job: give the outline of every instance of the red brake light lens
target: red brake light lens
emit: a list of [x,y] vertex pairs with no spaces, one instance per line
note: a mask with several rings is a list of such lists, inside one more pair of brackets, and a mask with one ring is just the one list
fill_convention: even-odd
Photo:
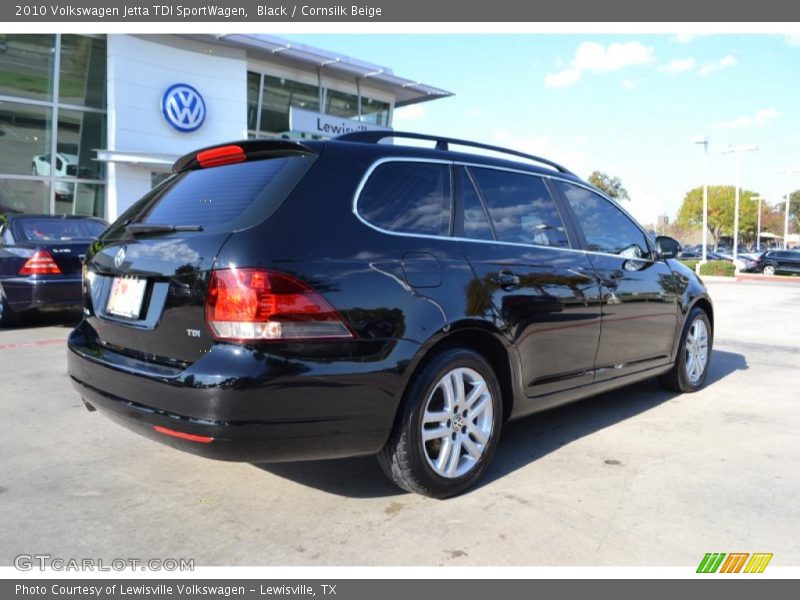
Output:
[[61,274],[61,271],[48,250],[37,250],[30,258],[29,257],[19,271],[19,275],[32,275],[55,274]]
[[205,309],[207,322],[216,339],[239,341],[348,338],[352,335],[339,313],[321,296],[305,283],[287,274],[273,270],[232,268],[212,271]]
[[237,145],[227,145],[205,150],[197,153],[196,157],[200,165],[204,168],[243,162],[247,159],[243,148]]

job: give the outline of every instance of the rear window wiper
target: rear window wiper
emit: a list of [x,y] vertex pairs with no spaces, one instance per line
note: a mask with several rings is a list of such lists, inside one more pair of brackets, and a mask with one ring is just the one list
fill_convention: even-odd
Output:
[[175,225],[167,224],[145,223],[129,223],[125,225],[125,230],[131,235],[136,235],[148,233],[166,233],[177,232],[202,231],[203,227],[199,225]]

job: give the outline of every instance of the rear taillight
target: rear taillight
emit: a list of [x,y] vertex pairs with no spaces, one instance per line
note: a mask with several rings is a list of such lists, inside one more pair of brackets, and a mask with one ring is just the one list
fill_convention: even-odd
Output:
[[30,258],[29,257],[19,271],[19,275],[32,275],[55,274],[61,274],[61,270],[53,259],[52,255],[46,250],[37,250]]
[[235,268],[212,271],[205,308],[206,320],[212,332],[217,339],[241,341],[349,338],[352,334],[337,311],[308,285],[290,275],[272,270]]

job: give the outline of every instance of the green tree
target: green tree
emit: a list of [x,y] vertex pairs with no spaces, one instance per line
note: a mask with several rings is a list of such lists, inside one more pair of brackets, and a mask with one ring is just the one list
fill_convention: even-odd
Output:
[[[735,191],[734,186],[708,186],[708,228],[716,247],[721,236],[732,236],[734,223]],[[751,197],[758,196],[757,192],[741,189],[740,194],[739,227],[739,238],[744,241],[752,241],[756,238],[758,202],[750,200]],[[703,215],[703,187],[698,187],[687,192],[678,214],[678,223],[683,227],[702,227]]]
[[593,171],[588,179],[590,183],[610,197],[616,200],[629,200],[629,196],[627,191],[623,186],[621,180],[617,177],[612,177],[605,173],[598,171]]

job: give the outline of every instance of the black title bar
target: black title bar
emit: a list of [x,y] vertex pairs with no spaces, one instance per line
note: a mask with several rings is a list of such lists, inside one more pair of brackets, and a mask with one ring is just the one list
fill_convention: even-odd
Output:
[[0,20],[6,23],[99,22],[292,22],[546,22],[773,22],[786,23],[800,20],[800,3],[783,0],[763,0],[747,3],[723,3],[706,0],[672,0],[665,2],[634,0],[566,0],[561,2],[505,0],[360,0],[345,2],[310,0],[269,2],[256,0],[221,0],[206,2],[200,0],[152,1],[116,3],[112,0],[87,0],[14,2],[0,3]]

